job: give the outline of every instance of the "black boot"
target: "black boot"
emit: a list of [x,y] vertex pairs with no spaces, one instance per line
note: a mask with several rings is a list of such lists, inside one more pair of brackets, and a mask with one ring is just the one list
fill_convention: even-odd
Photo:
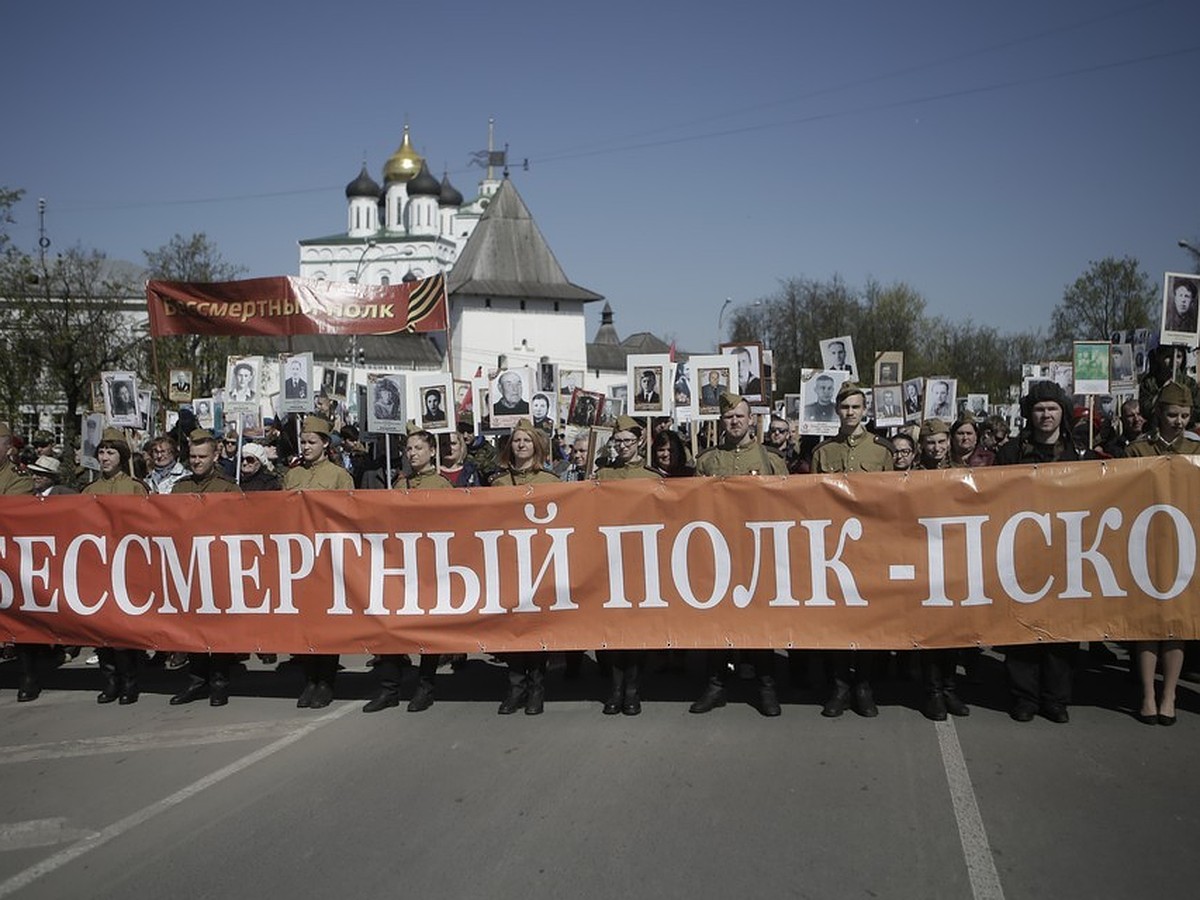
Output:
[[624,678],[622,669],[613,664],[610,668],[610,691],[602,710],[603,715],[616,715],[621,713],[624,702]]
[[210,706],[217,707],[227,706],[229,694],[229,684],[228,680],[222,679],[214,679],[211,683],[210,694],[209,698]]
[[380,677],[380,692],[362,708],[362,712],[371,713],[398,706],[400,701],[400,685],[402,674],[402,668],[401,657],[397,655],[385,655],[378,658],[374,668],[376,672]]
[[184,705],[210,696],[210,685],[205,681],[194,679],[184,690],[171,697],[169,701],[169,705]]
[[528,682],[526,672],[516,663],[510,660],[508,678],[509,682],[507,694],[497,710],[499,715],[511,715],[524,707],[527,698]]
[[640,662],[628,662],[625,669],[624,688],[624,699],[621,712],[625,715],[630,716],[640,715],[641,705],[639,688]]
[[18,702],[28,702],[36,700],[40,694],[41,688],[35,676],[22,674],[20,678],[17,698]]
[[367,713],[374,713],[388,708],[397,707],[400,701],[399,693],[392,691],[383,689],[372,699],[365,704],[362,708],[362,712]]
[[845,681],[835,680],[830,696],[825,703],[821,712],[821,716],[832,718],[841,716],[850,705],[850,687]]
[[723,683],[710,678],[709,682],[704,692],[689,708],[689,713],[700,714],[705,714],[716,708],[726,706],[726,698]]
[[925,717],[933,721],[945,721],[947,718],[947,704],[944,696],[941,691],[936,690],[928,693],[922,712]]
[[854,685],[853,707],[856,713],[863,717],[877,717],[878,709],[874,700],[871,685],[866,681],[860,681]]
[[426,710],[434,704],[434,679],[424,677],[419,680],[417,688],[407,706],[407,712],[420,712]]
[[774,678],[770,676],[759,676],[760,703],[759,710],[764,717],[776,717],[781,715],[781,708],[777,696]]
[[545,669],[544,664],[533,668],[530,672],[530,683],[525,704],[525,715],[541,715],[544,710],[544,683]]

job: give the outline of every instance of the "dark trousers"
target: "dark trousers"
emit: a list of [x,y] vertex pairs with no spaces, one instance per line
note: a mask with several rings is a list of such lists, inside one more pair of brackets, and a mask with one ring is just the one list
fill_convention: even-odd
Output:
[[308,654],[300,657],[300,665],[308,683],[323,683],[332,685],[338,670],[339,654]]
[[597,650],[597,661],[608,667],[611,692],[615,694],[623,692],[637,695],[640,685],[640,674],[645,664],[646,652],[639,650]]
[[230,670],[236,658],[236,654],[220,653],[189,653],[189,677],[192,684],[227,685],[230,679]]
[[[757,681],[761,684],[774,684],[775,654],[772,649],[740,650],[741,659],[754,667]],[[727,652],[709,651],[707,661],[707,674],[710,685],[724,688],[730,673],[729,664],[730,656]]]
[[[390,695],[399,695],[402,677],[402,662],[406,657],[401,654],[383,654],[374,668],[379,677],[381,691]],[[441,658],[440,654],[420,654],[418,670],[418,677],[421,684],[432,687]]]
[[549,654],[544,651],[508,653],[506,659],[510,689],[519,690],[536,686],[539,687],[543,684],[547,667]]
[[129,690],[136,687],[141,651],[137,650],[106,647],[97,649],[100,670],[104,674],[109,690]]
[[837,650],[822,652],[827,678],[831,687],[837,689],[847,689],[854,684],[865,684],[869,686],[880,655],[879,651],[860,650],[860,651]]
[[1056,704],[1067,705],[1070,701],[1072,660],[1078,645],[1061,643],[1046,643],[1006,647],[1005,662],[1013,702],[1037,706]]

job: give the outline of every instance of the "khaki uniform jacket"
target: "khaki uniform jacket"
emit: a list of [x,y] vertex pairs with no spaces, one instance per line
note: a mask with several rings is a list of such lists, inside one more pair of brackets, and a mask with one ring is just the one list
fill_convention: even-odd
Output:
[[730,449],[719,447],[713,447],[699,454],[696,463],[696,474],[703,476],[771,475],[788,475],[786,463],[778,453],[755,442]]
[[33,483],[30,477],[17,471],[10,461],[5,461],[0,467],[0,495],[31,495],[33,491]]
[[442,489],[453,489],[454,485],[446,478],[435,470],[412,475],[406,479],[402,478],[397,480],[397,487],[405,486],[411,490]]
[[814,474],[835,473],[892,471],[894,467],[891,444],[860,426],[850,435],[838,435],[819,444],[814,450],[812,470]]
[[242,493],[241,488],[235,483],[217,472],[215,468],[208,476],[201,479],[193,474],[176,482],[172,490],[172,494],[203,493]]
[[353,478],[347,470],[326,459],[322,459],[310,466],[299,466],[289,469],[285,475],[283,484],[284,490],[352,490],[354,486]]
[[637,457],[624,465],[614,465],[597,469],[596,475],[597,481],[638,479],[643,478],[660,478],[658,474],[646,468],[642,457]]
[[1168,443],[1162,440],[1156,432],[1144,434],[1128,444],[1126,451],[1126,458],[1147,457],[1173,454],[1190,455],[1200,454],[1200,438],[1188,431],[1184,431],[1173,441]]
[[539,483],[560,484],[560,480],[549,471],[542,469],[529,469],[518,471],[509,469],[500,472],[492,482],[492,486],[520,486]]
[[147,495],[149,491],[142,482],[134,479],[122,471],[108,478],[102,478],[86,486],[83,490],[82,494],[103,495]]

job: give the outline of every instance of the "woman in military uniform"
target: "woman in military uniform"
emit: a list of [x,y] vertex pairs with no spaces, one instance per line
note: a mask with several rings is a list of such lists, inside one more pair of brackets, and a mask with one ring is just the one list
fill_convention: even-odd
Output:
[[[559,484],[559,479],[544,468],[550,452],[548,437],[528,419],[521,419],[513,429],[509,439],[499,452],[497,459],[500,469],[491,482],[492,486],[522,486],[534,484]],[[544,650],[506,654],[509,673],[509,686],[507,695],[498,708],[498,714],[509,715],[523,707],[527,715],[542,714],[544,706],[544,684],[548,655]]]
[[[396,486],[410,490],[453,489],[453,484],[437,471],[437,438],[425,429],[409,432],[405,449],[405,456],[412,474],[400,477]],[[362,708],[364,713],[376,712],[399,704],[403,654],[383,654],[374,667],[380,677],[381,691]],[[434,683],[440,658],[439,654],[422,654],[420,658],[418,687],[407,707],[408,712],[419,712],[428,709],[434,703]]]
[[[354,486],[352,477],[346,469],[330,461],[327,455],[327,449],[331,439],[331,426],[328,420],[310,414],[305,419],[300,436],[300,449],[301,464],[288,470],[283,485],[285,490],[351,490]],[[308,654],[299,657],[305,676],[306,684],[297,702],[297,707],[318,709],[328,706],[333,697],[333,685],[338,666],[338,654]]]
[[[107,428],[103,433],[96,452],[100,468],[100,478],[83,489],[82,494],[147,496],[149,492],[145,485],[126,474],[130,461],[130,448],[122,432],[114,428]],[[97,697],[97,703],[106,704],[117,700],[122,705],[134,704],[138,699],[138,669],[141,650],[105,647],[97,649],[100,668],[105,677],[105,686]]]

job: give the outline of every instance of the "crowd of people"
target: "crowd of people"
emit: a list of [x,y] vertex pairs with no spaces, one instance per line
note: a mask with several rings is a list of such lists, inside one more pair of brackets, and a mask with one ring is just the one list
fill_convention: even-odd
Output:
[[[963,413],[952,423],[933,417],[916,427],[880,430],[866,419],[865,388],[846,383],[835,397],[838,434],[821,439],[797,435],[795,422],[779,414],[758,415],[741,395],[725,391],[718,399],[720,422],[707,446],[683,438],[673,418],[617,418],[606,446],[598,448],[586,430],[572,442],[525,417],[494,442],[464,423],[446,435],[413,428],[385,444],[392,454],[374,452],[353,424],[336,427],[336,408],[322,398],[317,414],[266,423],[263,435],[252,441],[199,428],[185,407],[173,431],[151,437],[135,453],[126,431],[106,428],[96,451],[98,471],[69,465],[49,434],[38,432],[26,443],[0,424],[0,495],[124,494],[373,489],[424,490],[619,479],[880,472],[1200,453],[1200,438],[1190,429],[1200,398],[1197,382],[1183,372],[1180,347],[1158,348],[1136,396],[1125,400],[1113,421],[1094,421],[1054,381],[1035,381],[1021,400],[1022,426],[1014,431],[1006,420]],[[1041,642],[1003,648],[1012,719],[1024,723],[1039,715],[1057,724],[1069,721],[1074,644]],[[1178,682],[1200,668],[1182,640],[1141,641],[1129,646],[1132,670],[1142,686],[1136,719],[1145,724],[1174,725]],[[877,651],[822,651],[819,655],[827,690],[820,714],[831,719],[851,710],[866,718],[878,715],[873,686],[887,655]],[[765,717],[781,715],[773,650],[761,649],[737,654],[707,650],[706,683],[689,711],[702,715],[727,704],[730,673],[748,674],[757,686],[756,706]],[[923,714],[935,722],[970,712],[958,689],[958,672],[971,662],[968,650],[917,651]],[[128,648],[102,647],[96,653],[101,676],[98,703],[130,704],[139,700],[139,674],[147,664],[183,664],[182,654],[154,654]],[[602,713],[639,715],[645,651],[604,650],[595,655],[607,681]],[[544,710],[548,653],[506,653],[508,685],[498,712],[536,715]],[[176,706],[202,700],[219,707],[229,702],[234,653],[187,653],[187,681],[169,701]],[[296,656],[305,677],[297,706],[318,710],[333,701],[338,655]],[[37,700],[47,663],[79,649],[18,644],[9,649],[20,667],[18,701]],[[406,655],[386,654],[371,659],[380,687],[363,711],[372,713],[400,705]],[[433,706],[441,657],[427,654],[419,659],[417,687],[406,708],[417,713]],[[788,651],[793,672],[803,665],[805,651]],[[568,653],[568,669],[578,669],[580,652]]]

